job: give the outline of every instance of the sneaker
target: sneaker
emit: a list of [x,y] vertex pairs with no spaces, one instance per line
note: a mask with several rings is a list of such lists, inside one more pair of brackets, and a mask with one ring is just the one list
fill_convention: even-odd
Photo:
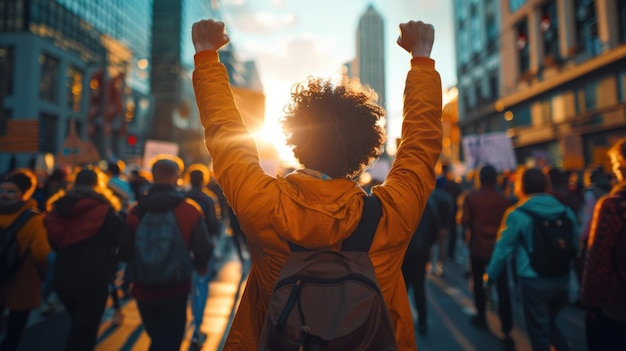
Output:
[[480,329],[484,330],[488,330],[488,324],[486,318],[483,316],[475,315],[470,318],[470,324]]

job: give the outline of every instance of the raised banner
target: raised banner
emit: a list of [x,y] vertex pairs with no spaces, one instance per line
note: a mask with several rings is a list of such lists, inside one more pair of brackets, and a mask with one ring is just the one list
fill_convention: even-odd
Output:
[[517,165],[517,161],[511,140],[506,133],[488,133],[490,134],[469,135],[463,136],[462,140],[465,162],[467,169],[477,169],[486,164],[489,164],[495,167],[497,171],[501,172],[505,170],[514,170]]

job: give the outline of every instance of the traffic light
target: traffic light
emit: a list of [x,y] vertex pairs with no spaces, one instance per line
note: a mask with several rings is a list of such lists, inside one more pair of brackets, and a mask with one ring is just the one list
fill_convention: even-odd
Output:
[[130,146],[136,146],[137,142],[137,136],[134,134],[128,134],[127,137],[127,145]]

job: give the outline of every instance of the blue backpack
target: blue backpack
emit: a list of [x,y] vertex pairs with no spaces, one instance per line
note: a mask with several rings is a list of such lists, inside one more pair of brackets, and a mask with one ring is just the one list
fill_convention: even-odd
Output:
[[148,285],[168,285],[182,282],[191,278],[193,270],[193,265],[190,253],[183,240],[182,235],[173,212],[168,210],[167,212],[145,212],[140,218],[139,224],[135,234],[132,267],[133,280]]

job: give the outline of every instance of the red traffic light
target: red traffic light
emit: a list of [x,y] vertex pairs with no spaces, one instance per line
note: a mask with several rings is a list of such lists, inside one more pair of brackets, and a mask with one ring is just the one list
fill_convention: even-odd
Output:
[[137,136],[134,134],[131,134],[127,135],[127,144],[130,146],[135,146],[137,143]]

